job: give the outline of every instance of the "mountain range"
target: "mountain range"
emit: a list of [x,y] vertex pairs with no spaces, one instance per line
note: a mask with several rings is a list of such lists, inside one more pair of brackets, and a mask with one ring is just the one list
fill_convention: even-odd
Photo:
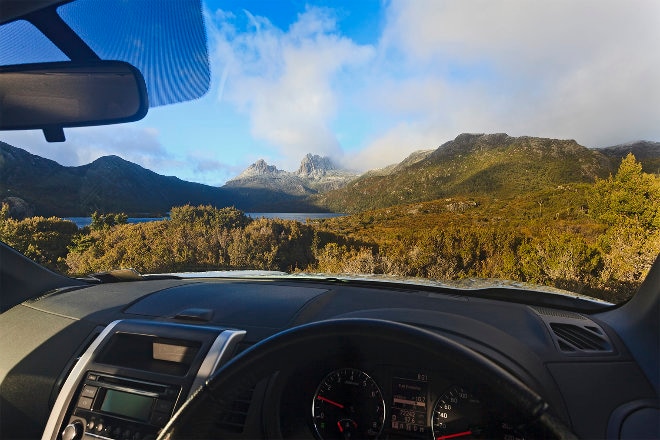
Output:
[[597,150],[585,148],[573,140],[562,140],[532,137],[511,137],[506,134],[461,134],[453,140],[441,145],[436,150],[417,151],[397,165],[380,170],[367,173],[351,182],[343,188],[318,195],[314,199],[315,203],[334,211],[350,213],[400,204],[426,201],[459,195],[490,195],[498,197],[508,197],[549,188],[568,183],[593,182],[596,177],[605,177],[616,170],[621,157],[615,157],[618,153],[611,149],[609,157]]
[[0,200],[9,201],[33,215],[88,216],[92,212],[125,212],[132,216],[164,214],[173,206],[185,204],[211,204],[217,206],[234,206],[247,212],[352,212],[468,194],[504,197],[555,187],[568,183],[591,182],[615,172],[622,157],[632,152],[642,164],[646,172],[657,173],[660,168],[660,142],[642,141],[599,149],[588,149],[574,141],[529,137],[511,137],[505,134],[463,134],[435,149],[417,151],[399,163],[360,175],[337,167],[329,158],[307,154],[295,172],[286,172],[259,160],[220,188],[181,180],[175,177],[161,175],[115,156],[102,157],[89,164],[76,167],[66,167],[0,141]]
[[330,158],[317,155],[307,154],[302,160],[297,172],[289,172],[280,170],[261,159],[251,165],[238,176],[226,182],[224,188],[267,189],[295,196],[306,196],[340,188],[350,181],[356,178],[359,174],[337,167]]
[[154,215],[166,213],[174,205],[189,203],[206,203],[222,206],[233,203],[232,197],[220,189],[205,185],[184,181],[175,177],[163,176],[116,156],[104,156],[84,166],[67,167],[0,141],[0,200],[13,196],[26,201],[35,215],[76,216],[87,216],[94,212],[126,212],[135,215]]
[[325,210],[306,201],[307,196],[322,190],[338,187],[357,175],[337,169],[329,159],[311,155],[304,157],[297,173],[287,173],[259,161],[223,187],[217,187],[184,181],[176,177],[160,175],[117,156],[104,156],[86,165],[73,167],[64,166],[0,141],[0,201],[9,202],[15,217],[34,215],[70,217],[79,216],[88,216],[93,212],[124,212],[132,216],[161,216],[168,212],[172,206],[209,204],[216,206],[233,206],[248,212],[316,212]]

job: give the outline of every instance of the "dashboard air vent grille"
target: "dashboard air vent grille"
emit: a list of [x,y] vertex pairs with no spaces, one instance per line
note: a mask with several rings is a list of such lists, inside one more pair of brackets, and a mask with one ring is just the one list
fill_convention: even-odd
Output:
[[221,416],[216,419],[216,426],[226,432],[235,433],[243,433],[244,428],[255,387],[249,388],[233,401],[228,411],[223,411]]
[[610,343],[603,333],[601,329],[595,326],[582,326],[573,324],[561,323],[550,323],[551,328],[557,338],[558,345],[562,351],[569,352],[583,351],[584,352],[608,352],[612,351],[612,347]]
[[537,314],[547,316],[564,318],[571,319],[578,319],[583,320],[587,318],[577,313],[568,311],[554,309],[543,307],[534,306],[530,308],[532,308]]

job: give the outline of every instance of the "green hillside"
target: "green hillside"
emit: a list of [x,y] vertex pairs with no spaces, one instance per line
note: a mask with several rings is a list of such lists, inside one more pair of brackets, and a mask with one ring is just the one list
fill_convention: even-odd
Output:
[[344,188],[316,196],[314,202],[335,212],[357,212],[402,204],[466,195],[505,198],[573,183],[591,183],[597,177],[606,177],[616,169],[608,158],[598,152],[579,145],[574,140],[561,140],[530,137],[511,137],[505,134],[461,134],[454,140],[444,144],[423,159],[406,166],[402,163],[390,172],[379,175],[370,173],[352,182]]

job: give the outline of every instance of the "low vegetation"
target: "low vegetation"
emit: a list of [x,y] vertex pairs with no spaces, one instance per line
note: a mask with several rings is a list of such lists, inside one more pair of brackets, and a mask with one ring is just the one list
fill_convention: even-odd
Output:
[[439,279],[496,278],[548,285],[615,302],[626,300],[636,290],[660,251],[660,177],[645,173],[633,156],[629,155],[622,162],[617,173],[606,178],[596,178],[595,183],[572,183],[497,199],[491,196],[459,196],[363,212],[349,216],[305,223],[275,219],[251,219],[238,209],[188,205],[172,208],[169,220],[127,225],[125,215],[94,213],[92,226],[78,230],[73,223],[56,218],[34,217],[19,221],[9,218],[6,204],[0,211],[0,239],[39,262],[55,269],[74,275],[131,267],[143,273],[233,269],[251,269],[340,273],[370,273]]

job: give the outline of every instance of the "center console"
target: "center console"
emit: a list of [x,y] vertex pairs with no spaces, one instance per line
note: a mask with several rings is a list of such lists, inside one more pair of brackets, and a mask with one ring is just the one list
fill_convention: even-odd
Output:
[[174,413],[193,392],[206,381],[213,372],[233,355],[236,345],[244,336],[245,331],[210,327],[137,320],[119,320],[107,326],[78,360],[61,389],[41,440],[117,439],[126,440],[147,440],[155,438]]

